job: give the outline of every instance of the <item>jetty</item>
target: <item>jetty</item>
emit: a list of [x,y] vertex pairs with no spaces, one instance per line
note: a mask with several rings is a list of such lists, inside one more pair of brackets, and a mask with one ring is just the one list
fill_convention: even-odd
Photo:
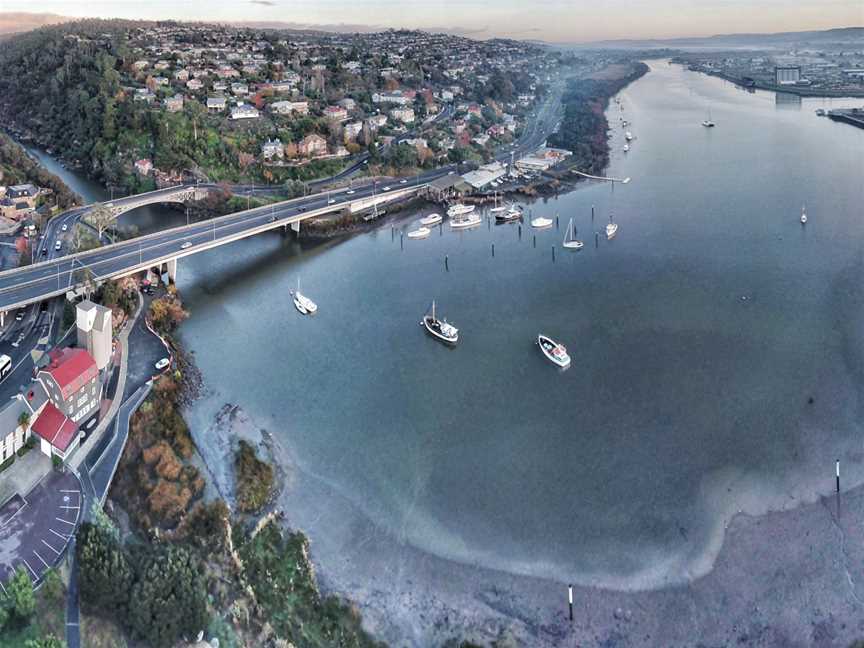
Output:
[[590,179],[611,182],[618,182],[622,184],[626,184],[630,182],[631,178],[630,177],[622,178],[605,177],[588,174],[577,170],[572,170],[572,174],[573,173],[582,177]]

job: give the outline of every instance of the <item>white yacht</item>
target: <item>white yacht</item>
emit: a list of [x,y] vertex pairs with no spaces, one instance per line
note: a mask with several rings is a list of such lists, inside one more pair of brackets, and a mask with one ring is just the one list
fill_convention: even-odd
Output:
[[408,239],[421,239],[426,238],[430,235],[431,231],[428,227],[422,226],[407,233]]
[[456,203],[447,210],[447,215],[452,218],[460,216],[471,213],[475,210],[475,205],[471,204]]
[[805,207],[802,205],[800,220],[800,221],[802,225],[806,224],[808,219],[807,216]]
[[452,229],[465,229],[477,226],[481,224],[482,220],[479,214],[469,214],[463,218],[451,218],[449,222]]
[[625,144],[623,147],[623,151],[626,153],[627,151],[628,153],[630,149],[630,145],[629,144]]
[[606,232],[607,240],[611,240],[616,235],[618,228],[618,224],[613,222],[611,213],[610,215],[610,222],[606,226],[605,230]]
[[317,312],[317,304],[300,292],[300,281],[298,277],[297,291],[291,291],[295,308],[302,314],[307,315],[311,315]]
[[499,203],[499,195],[496,193],[494,196],[494,206],[489,209],[490,213],[500,213],[506,211],[508,208],[508,206],[503,204],[504,203]]
[[551,227],[554,221],[550,218],[543,217],[539,217],[531,220],[531,226],[536,229],[542,229]]
[[568,249],[578,250],[583,248],[584,245],[582,241],[576,239],[576,231],[573,224],[573,219],[570,218],[563,242],[562,246]]
[[457,328],[451,324],[447,323],[446,320],[440,320],[436,318],[435,304],[434,299],[431,305],[431,315],[428,311],[424,316],[420,323],[430,335],[448,344],[456,344],[458,341],[459,332]]
[[538,334],[537,343],[546,358],[561,368],[567,368],[570,364],[570,357],[565,346],[555,341],[551,338],[542,334]]
[[703,127],[711,128],[715,126],[715,124],[712,120],[710,111],[709,110],[708,117],[704,120],[702,122]]
[[632,132],[628,131],[626,132],[625,133],[625,138],[628,142],[632,140],[633,138]]
[[437,213],[432,213],[425,217],[420,220],[421,225],[425,226],[429,226],[434,225],[441,223],[443,219],[441,215]]
[[521,217],[523,213],[521,207],[511,203],[506,212],[496,213],[496,219],[504,221],[515,220]]

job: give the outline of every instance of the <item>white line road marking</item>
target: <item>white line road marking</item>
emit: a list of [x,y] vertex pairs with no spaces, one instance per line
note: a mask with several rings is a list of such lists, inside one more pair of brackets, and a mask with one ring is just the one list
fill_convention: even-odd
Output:
[[0,581],[0,589],[2,589],[5,597],[6,594],[7,596],[7,592],[4,586],[3,585],[2,581]]
[[73,506],[63,505],[59,507],[60,509],[69,510],[78,510],[81,508],[78,506]]
[[80,490],[74,490],[64,489],[60,489],[60,492],[67,493],[80,493]]
[[33,575],[34,580],[35,579],[39,579],[36,573],[26,560],[27,559],[22,558],[22,560],[27,567]]
[[48,529],[57,536],[64,540],[68,540],[71,536],[61,534],[57,532],[52,529]]
[[56,520],[63,522],[70,525],[74,527],[76,523],[68,521],[58,517],[55,517]]
[[34,550],[33,552],[40,561],[44,564],[46,568],[50,568],[50,565]]
[[57,550],[43,539],[42,538],[41,542],[55,553],[55,554],[59,556],[61,552]]

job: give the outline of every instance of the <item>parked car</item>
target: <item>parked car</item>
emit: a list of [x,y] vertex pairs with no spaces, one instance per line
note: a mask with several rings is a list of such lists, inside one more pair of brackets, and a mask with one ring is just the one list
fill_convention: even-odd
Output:
[[407,183],[407,179],[402,179],[401,181],[400,179],[400,184],[404,184],[403,185]]
[[62,242],[58,240],[58,241],[55,242],[55,248],[54,246],[55,251],[60,251],[62,247]]
[[64,223],[61,228],[61,231],[66,232],[68,229],[68,225]]
[[352,195],[356,192],[354,191],[356,190],[350,189],[345,193],[348,195]]
[[186,249],[192,246],[192,243],[189,241],[185,241],[180,247],[180,249]]
[[170,359],[166,357],[161,359],[155,363],[156,370],[161,371],[168,367],[170,363]]

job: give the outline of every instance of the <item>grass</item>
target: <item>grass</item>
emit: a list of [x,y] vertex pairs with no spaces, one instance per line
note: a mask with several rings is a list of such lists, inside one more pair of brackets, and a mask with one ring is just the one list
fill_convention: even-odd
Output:
[[128,645],[121,630],[114,622],[98,617],[81,615],[81,632],[82,648],[127,648]]

